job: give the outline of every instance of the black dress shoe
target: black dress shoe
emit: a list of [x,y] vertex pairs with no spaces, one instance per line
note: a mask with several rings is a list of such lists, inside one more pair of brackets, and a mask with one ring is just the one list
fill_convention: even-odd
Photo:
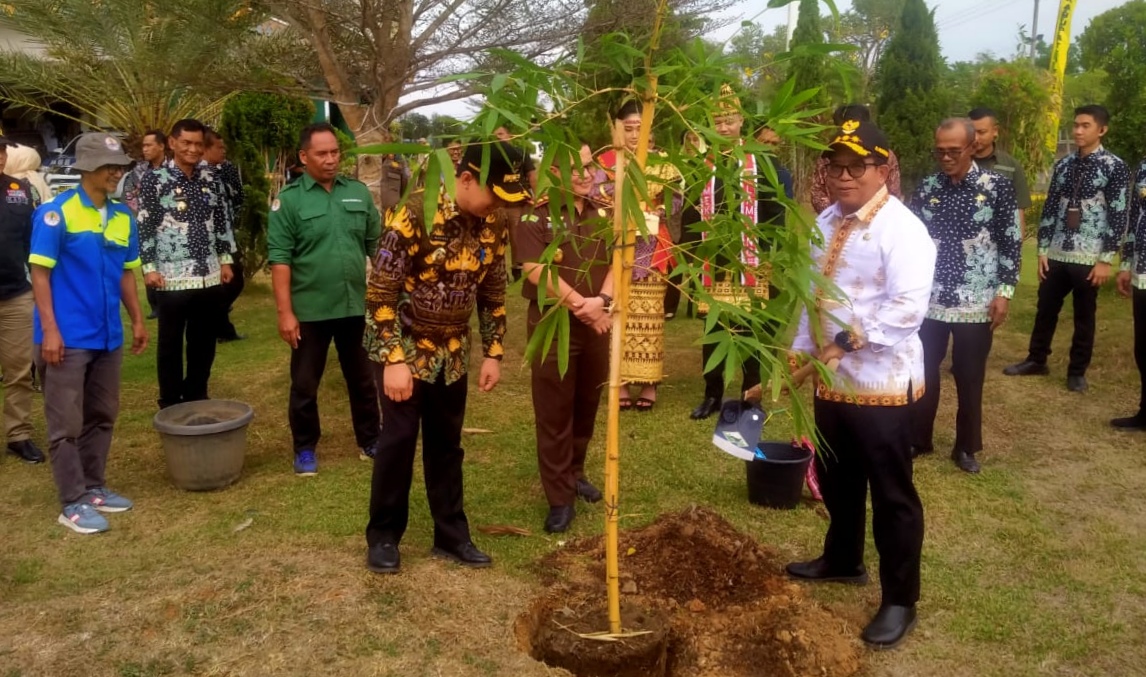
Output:
[[958,468],[963,471],[972,474],[978,474],[982,468],[979,463],[974,457],[974,455],[963,451],[952,451],[952,459]]
[[1067,381],[1067,389],[1072,392],[1083,393],[1087,392],[1088,388],[1088,384],[1086,378],[1083,376],[1068,376]]
[[237,334],[237,333],[231,336],[221,337],[218,339],[218,343],[222,344],[232,342],[244,340],[246,339],[246,335]]
[[722,404],[719,398],[707,397],[690,413],[690,418],[694,420],[699,420],[706,419],[720,410]]
[[1125,430],[1146,430],[1146,415],[1141,412],[1133,416],[1112,419],[1109,424],[1115,428]]
[[589,503],[595,503],[600,501],[603,497],[601,491],[586,479],[582,477],[577,479],[576,484],[576,492],[579,497]]
[[8,444],[8,451],[28,464],[38,464],[44,462],[45,457],[42,451],[30,440],[21,440],[23,441],[12,442]]
[[925,448],[916,446],[912,446],[910,450],[911,457],[914,459],[915,458],[933,453],[934,449],[931,447]]
[[367,560],[367,568],[371,571],[378,573],[398,573],[400,569],[400,553],[397,545],[390,543],[378,543],[368,547]]
[[434,546],[431,551],[432,556],[450,560],[469,568],[486,568],[492,566],[492,558],[478,549],[472,542],[465,542],[453,548]]
[[816,582],[835,582],[856,585],[866,585],[869,579],[866,570],[862,564],[855,568],[847,570],[833,570],[824,558],[820,557],[814,560],[803,562],[796,562],[788,564],[785,569],[788,575],[795,579]]
[[916,611],[914,606],[883,605],[870,623],[866,626],[861,635],[862,640],[871,648],[877,650],[885,650],[892,649],[899,645],[916,625]]
[[575,516],[575,508],[570,504],[569,506],[551,506],[544,525],[544,530],[549,533],[561,533],[568,530]]
[[1044,363],[1040,364],[1026,359],[1025,361],[1005,367],[1003,371],[1004,375],[1013,376],[1044,375],[1049,374],[1049,367]]

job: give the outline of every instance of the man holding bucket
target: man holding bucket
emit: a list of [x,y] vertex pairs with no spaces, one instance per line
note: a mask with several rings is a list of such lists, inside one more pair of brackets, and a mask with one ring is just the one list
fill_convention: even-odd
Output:
[[787,573],[796,579],[864,584],[868,579],[863,560],[866,520],[866,496],[870,482],[873,508],[873,531],[880,558],[880,577],[883,597],[879,611],[861,634],[867,645],[880,650],[897,646],[915,625],[915,604],[919,596],[924,511],[912,480],[910,445],[910,405],[924,393],[924,353],[918,333],[928,308],[937,252],[924,224],[887,190],[890,150],[882,132],[869,121],[846,120],[825,153],[829,186],[837,201],[818,216],[823,245],[812,245],[819,272],[839,290],[817,289],[815,307],[803,311],[792,347],[795,361],[813,358],[838,370],[831,379],[817,384],[814,411],[823,446],[815,464],[830,522],[821,557],[787,565]]
[[75,169],[81,173],[81,184],[39,207],[34,216],[30,259],[35,304],[34,331],[37,365],[43,375],[43,394],[52,470],[63,509],[57,521],[81,535],[105,531],[110,527],[100,512],[122,512],[132,508],[132,502],[106,488],[104,473],[119,405],[119,389],[124,337],[119,308],[121,301],[132,321],[132,354],[141,354],[149,339],[137,294],[134,270],[141,266],[138,231],[130,208],[110,198],[131,161],[115,138],[103,133],[87,133],[77,141]]

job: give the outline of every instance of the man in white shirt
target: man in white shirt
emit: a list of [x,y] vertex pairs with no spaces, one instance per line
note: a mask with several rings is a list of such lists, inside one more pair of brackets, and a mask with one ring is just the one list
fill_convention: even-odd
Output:
[[794,363],[813,358],[839,368],[832,379],[817,384],[814,410],[824,447],[816,459],[817,472],[830,521],[822,555],[813,561],[788,564],[787,572],[796,579],[864,584],[869,579],[863,564],[868,484],[871,488],[873,532],[880,559],[882,601],[878,612],[861,635],[870,647],[884,650],[898,645],[915,625],[915,605],[919,595],[924,510],[913,483],[910,449],[910,405],[924,393],[924,354],[918,333],[928,308],[937,252],[924,224],[887,190],[890,150],[883,133],[868,121],[845,120],[826,153],[829,186],[837,201],[817,218],[823,241],[812,246],[817,268],[837,289],[817,289],[815,307],[804,311],[792,346]]

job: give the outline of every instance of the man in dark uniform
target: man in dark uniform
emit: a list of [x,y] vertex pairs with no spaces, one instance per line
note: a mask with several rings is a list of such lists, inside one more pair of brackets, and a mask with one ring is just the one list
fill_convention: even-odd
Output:
[[[225,140],[213,129],[207,128],[204,137],[204,149],[203,160],[215,173],[220,183],[231,220],[237,244],[240,222],[240,217],[245,198],[241,177],[238,167],[228,160]],[[223,343],[245,339],[243,335],[239,334],[230,319],[230,314],[234,303],[242,293],[245,283],[244,269],[242,263],[242,252],[237,245],[233,255],[232,271],[233,275],[231,281],[223,285],[225,314],[220,326],[219,342]]]
[[[515,231],[520,223],[526,207],[522,204],[510,204],[502,207],[497,214],[507,232],[512,246]],[[537,179],[536,170],[530,152],[525,148],[524,155],[523,174],[531,191],[535,188]],[[514,137],[505,126],[500,126],[494,132],[498,140],[512,144]],[[515,283],[522,278],[522,269],[515,256],[512,261],[512,278]]]
[[[567,370],[563,376],[559,371],[556,345],[545,355],[535,357],[531,364],[531,380],[539,469],[542,483],[550,508],[544,527],[549,534],[567,531],[575,515],[574,503],[578,496],[591,503],[601,500],[601,492],[584,477],[584,461],[593,433],[602,387],[608,378],[609,340],[612,281],[606,242],[601,229],[609,227],[605,212],[588,199],[593,186],[591,149],[584,144],[572,170],[570,189],[574,209],[560,204],[561,223],[551,223],[549,203],[538,203],[524,214],[513,241],[514,258],[524,272],[523,296],[530,301],[527,332],[531,338],[538,321],[558,303],[571,312]],[[551,264],[558,274],[556,285],[551,280],[544,295],[538,292],[542,278],[549,280],[549,267],[543,261],[543,253],[555,241],[559,243]]]
[[[31,412],[33,393],[33,295],[27,267],[32,236],[32,215],[40,200],[29,182],[0,173],[0,188],[5,198],[0,205],[0,363],[4,384],[4,405],[3,420],[8,452],[31,464],[44,462],[44,455],[31,439],[32,431]],[[12,143],[0,135],[0,172],[7,162],[7,147]]]
[[1029,185],[1022,164],[1013,156],[998,146],[999,128],[995,111],[988,108],[975,108],[968,113],[968,117],[972,122],[975,133],[973,160],[979,169],[995,173],[1007,179],[1013,184],[1017,203],[1020,213],[1020,226],[1025,227],[1024,213],[1032,205]]
[[277,309],[279,335],[291,348],[291,387],[288,414],[295,452],[294,471],[302,477],[317,473],[316,447],[321,434],[317,396],[332,340],[335,345],[348,393],[356,441],[364,461],[375,457],[380,425],[373,366],[363,347],[367,257],[374,252],[381,230],[380,217],[366,184],[339,174],[340,151],[334,129],[324,122],[305,127],[300,134],[300,157],[307,171],[300,180],[283,188],[271,206],[268,231],[268,254]]
[[[371,491],[367,567],[378,573],[396,573],[400,566],[399,543],[407,526],[410,490],[419,426],[423,430],[423,466],[430,509],[435,523],[433,554],[470,567],[488,567],[493,561],[472,543],[463,504],[461,433],[467,396],[471,316],[477,308],[484,357],[479,378],[479,390],[489,393],[499,381],[505,329],[506,233],[491,216],[500,205],[527,200],[520,150],[500,141],[487,148],[474,144],[465,150],[457,175],[455,201],[442,193],[436,214],[422,214],[422,195],[415,193],[403,207],[389,211],[368,283],[365,343],[369,358],[384,365],[382,409],[386,428],[375,461]],[[480,181],[483,151],[490,153],[486,182]]]

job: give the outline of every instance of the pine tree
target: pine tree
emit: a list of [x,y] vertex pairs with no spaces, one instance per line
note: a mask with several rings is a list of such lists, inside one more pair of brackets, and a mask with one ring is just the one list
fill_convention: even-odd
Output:
[[929,152],[933,144],[934,130],[949,112],[949,98],[940,86],[943,66],[933,12],[927,8],[923,0],[907,0],[899,24],[882,57],[878,68],[876,88],[877,122],[887,136],[892,149],[899,159],[905,193],[934,168]]
[[[793,52],[798,52],[799,47],[809,45],[821,45],[825,43],[819,8],[819,0],[800,0],[797,25],[793,33],[791,48]],[[792,58],[790,62],[789,77],[795,78],[797,91],[811,88],[824,88],[828,80],[828,70],[825,60],[827,55],[821,54],[804,54]],[[826,105],[826,92],[822,89],[820,93],[813,101],[811,105]]]

